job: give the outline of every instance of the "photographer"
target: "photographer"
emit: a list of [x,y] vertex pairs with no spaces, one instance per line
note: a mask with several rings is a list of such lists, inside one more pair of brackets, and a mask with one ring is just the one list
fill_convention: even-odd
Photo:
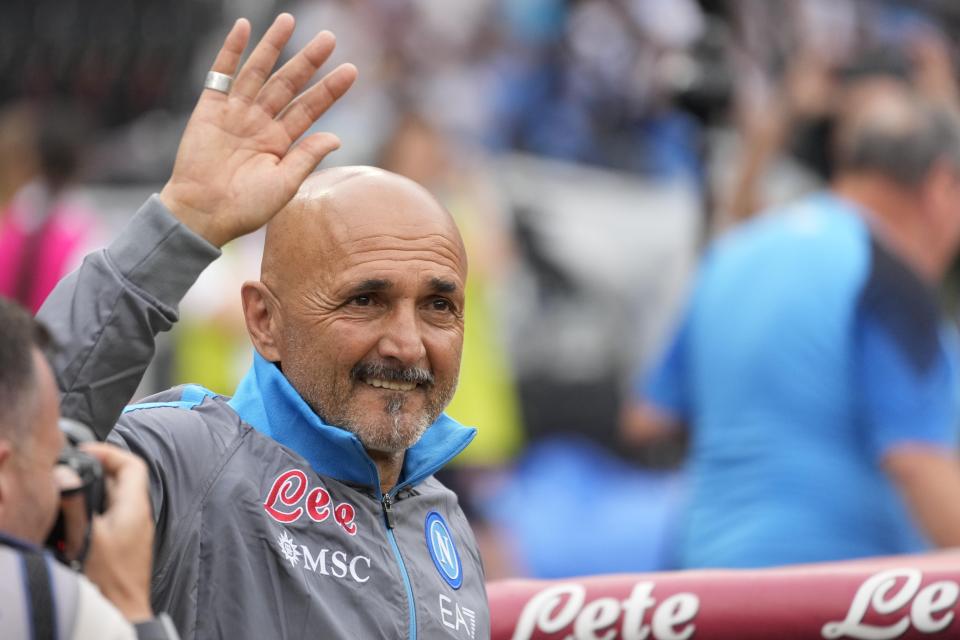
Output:
[[84,577],[61,565],[40,547],[52,529],[60,507],[62,470],[57,464],[65,441],[59,426],[58,392],[51,370],[41,352],[46,342],[44,330],[19,306],[0,297],[0,419],[0,613],[4,638],[69,638],[73,639],[172,638],[178,637],[165,616],[155,620],[150,606],[149,586],[154,530],[148,502],[146,467],[138,458],[108,444],[86,444],[83,449],[100,461],[106,481],[108,510],[92,519]]

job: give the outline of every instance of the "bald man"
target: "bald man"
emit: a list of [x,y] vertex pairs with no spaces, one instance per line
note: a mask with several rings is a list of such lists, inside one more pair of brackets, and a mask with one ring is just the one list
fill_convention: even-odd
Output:
[[960,125],[954,112],[926,102],[898,80],[871,79],[856,85],[846,98],[836,141],[837,177],[831,189],[757,218],[718,241],[703,262],[688,308],[669,349],[637,394],[647,401],[628,414],[626,429],[636,439],[683,426],[690,430],[692,493],[680,543],[680,560],[685,567],[754,567],[900,554],[960,545],[960,463],[957,456],[957,429],[960,419],[957,336],[954,324],[941,318],[935,290],[960,248]]
[[[474,538],[454,495],[432,475],[468,445],[476,432],[442,414],[456,387],[462,343],[466,258],[461,238],[450,216],[425,189],[403,177],[368,167],[332,169],[307,177],[314,165],[338,144],[333,135],[318,132],[290,146],[351,84],[357,72],[346,64],[294,98],[333,48],[332,35],[323,32],[268,80],[269,72],[293,29],[292,17],[281,15],[231,84],[205,90],[187,127],[170,180],[104,252],[93,255],[53,293],[41,313],[64,348],[55,361],[66,414],[92,424],[98,433],[142,456],[149,468],[157,539],[152,601],[170,613],[185,638],[488,638],[489,622],[482,567]],[[244,284],[240,295],[253,352],[253,366],[230,399],[193,385],[172,389],[123,410],[152,354],[155,334],[173,324],[179,299],[222,244],[269,221],[260,280]],[[243,20],[232,30],[212,69],[233,76],[250,29]]]
[[308,179],[292,202],[268,226],[260,281],[245,284],[242,293],[248,330],[257,353],[268,361],[280,363],[284,375],[318,416],[355,434],[379,467],[381,488],[385,494],[397,483],[406,450],[416,443],[452,398],[456,386],[463,336],[464,283],[466,278],[466,255],[453,219],[424,188],[403,177],[369,167],[327,170]]

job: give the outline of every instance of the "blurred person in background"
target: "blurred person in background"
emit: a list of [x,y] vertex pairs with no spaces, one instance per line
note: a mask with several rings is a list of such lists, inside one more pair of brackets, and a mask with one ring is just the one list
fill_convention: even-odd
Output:
[[137,457],[108,444],[89,445],[87,451],[98,458],[106,475],[109,509],[94,517],[83,575],[67,569],[41,548],[54,526],[60,506],[60,492],[63,487],[58,460],[65,442],[59,426],[58,393],[52,371],[41,350],[46,348],[46,335],[25,310],[11,300],[0,297],[0,416],[0,616],[4,640],[59,638],[78,640],[171,639],[179,637],[166,617],[154,618],[149,601],[149,582],[154,528],[150,519],[146,467]]
[[34,115],[28,103],[18,102],[5,106],[0,112],[0,211],[6,211],[17,192],[33,178],[37,171],[37,165]]
[[806,0],[802,2],[765,3],[743,0],[734,4],[741,13],[735,23],[740,33],[736,63],[738,73],[732,115],[738,136],[739,152],[717,154],[727,166],[715,168],[725,181],[729,184],[719,188],[717,231],[767,209],[827,187],[833,176],[830,137],[847,87],[861,78],[884,74],[910,83],[930,100],[954,108],[958,102],[958,88],[954,72],[948,26],[920,8],[895,2],[880,3],[845,0]]
[[958,402],[957,338],[955,328],[941,322],[934,290],[960,247],[960,125],[953,110],[925,99],[905,83],[889,78],[872,78],[853,85],[846,92],[836,130],[833,189],[767,213],[722,237],[704,258],[685,313],[662,361],[636,389],[638,403],[625,419],[625,432],[636,441],[685,427],[691,433],[690,468],[692,491],[680,542],[680,564],[685,567],[750,567],[918,552],[930,546],[960,546],[960,462],[957,457]]
[[61,277],[76,267],[96,241],[98,224],[95,216],[71,188],[81,162],[89,125],[76,109],[65,105],[32,106],[24,104],[10,107],[0,115],[0,138],[16,145],[0,164],[9,194],[0,211],[0,294],[13,298],[35,313]]
[[[466,255],[453,219],[423,187],[402,176],[367,167],[340,168],[309,175],[340,142],[325,131],[300,137],[354,83],[356,68],[342,64],[311,86],[306,85],[335,48],[333,34],[321,31],[274,73],[270,72],[295,27],[292,15],[280,14],[241,67],[250,24],[239,19],[226,38],[183,136],[171,178],[105,251],[93,255],[54,292],[40,313],[70,351],[56,359],[65,406],[106,436],[140,454],[148,463],[158,537],[153,599],[167,607],[186,637],[277,638],[315,634],[326,638],[488,636],[490,631],[483,570],[474,537],[454,495],[432,476],[468,445],[476,433],[443,414],[456,386],[462,344]],[[168,390],[121,412],[151,357],[156,335],[176,321],[176,304],[201,270],[219,254],[218,247],[269,222],[259,280],[244,283],[240,294],[249,335],[255,349],[253,365],[230,400],[195,385]]]

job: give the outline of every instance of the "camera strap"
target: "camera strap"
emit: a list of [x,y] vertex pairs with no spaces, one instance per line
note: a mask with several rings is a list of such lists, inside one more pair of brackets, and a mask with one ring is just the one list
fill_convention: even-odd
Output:
[[42,553],[25,549],[21,554],[23,560],[26,577],[27,586],[29,590],[31,626],[33,633],[33,640],[55,640],[57,636],[56,621],[56,611],[54,606],[51,582],[46,556]]

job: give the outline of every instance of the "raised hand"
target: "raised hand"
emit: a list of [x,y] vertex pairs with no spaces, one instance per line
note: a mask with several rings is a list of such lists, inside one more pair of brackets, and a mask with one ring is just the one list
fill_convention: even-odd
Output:
[[[181,222],[217,246],[264,225],[290,200],[305,179],[325,156],[340,146],[338,137],[328,132],[314,133],[294,144],[351,86],[358,73],[352,64],[342,64],[303,92],[304,87],[333,51],[336,38],[328,31],[319,32],[306,46],[271,76],[271,71],[294,29],[294,18],[287,13],[278,16],[236,76],[229,93],[205,88],[182,136],[171,178],[160,193],[161,200]],[[211,69],[233,77],[250,36],[250,23],[242,18],[233,25]]]

